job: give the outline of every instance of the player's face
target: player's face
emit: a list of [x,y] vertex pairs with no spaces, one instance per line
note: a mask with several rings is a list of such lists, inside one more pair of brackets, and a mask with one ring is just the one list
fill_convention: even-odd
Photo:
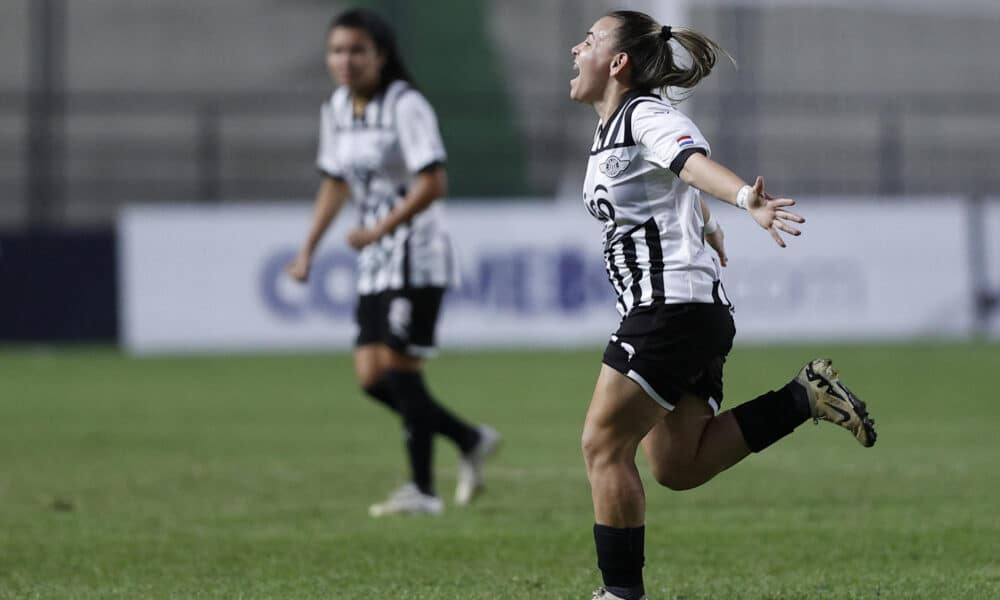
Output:
[[618,21],[614,17],[606,16],[594,23],[582,41],[572,48],[573,65],[578,74],[570,82],[570,98],[581,103],[593,103],[600,100],[603,96],[605,88],[610,78],[610,65],[614,55],[613,48]]
[[329,34],[327,39],[326,62],[330,74],[340,85],[344,85],[356,92],[370,92],[378,86],[381,70],[385,62],[384,56],[380,53],[371,37],[362,29],[343,27],[335,27]]

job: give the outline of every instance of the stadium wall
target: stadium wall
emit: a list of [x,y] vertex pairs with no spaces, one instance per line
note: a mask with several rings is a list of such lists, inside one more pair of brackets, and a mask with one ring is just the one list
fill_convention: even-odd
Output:
[[[986,282],[995,287],[1000,280],[1000,261],[984,260],[985,272],[974,272],[973,253],[994,255],[1000,232],[1000,202],[986,204],[984,245],[976,247],[967,201],[944,197],[893,199],[824,197],[801,200],[801,212],[808,217],[804,236],[782,251],[738,210],[717,205],[716,212],[725,229],[732,264],[722,272],[724,285],[736,305],[738,342],[958,338],[1000,333],[997,321],[977,319],[975,293]],[[307,205],[133,206],[119,218],[119,277],[121,342],[132,353],[253,351],[283,349],[347,349],[353,341],[354,256],[343,240],[352,218],[341,218],[321,248],[310,284],[295,284],[282,273],[307,227],[310,213]],[[601,254],[601,227],[576,203],[510,202],[499,203],[449,203],[448,219],[461,262],[462,285],[448,297],[439,333],[443,347],[560,347],[602,344],[618,321]]]
[[33,231],[0,233],[0,340],[19,342],[112,342],[118,337],[118,319],[115,234],[111,227],[79,231]]

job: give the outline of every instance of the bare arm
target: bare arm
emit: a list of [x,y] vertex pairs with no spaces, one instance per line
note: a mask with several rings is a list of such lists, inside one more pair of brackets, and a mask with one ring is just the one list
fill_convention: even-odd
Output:
[[738,199],[741,189],[749,187],[745,206],[753,219],[763,228],[769,232],[778,245],[784,247],[784,242],[777,230],[796,236],[801,235],[799,230],[786,224],[786,221],[803,224],[803,218],[784,209],[795,204],[795,200],[783,198],[774,198],[765,192],[763,178],[758,177],[754,185],[750,187],[741,178],[724,166],[701,154],[693,154],[688,158],[680,172],[680,177],[685,183],[735,206],[740,206]]
[[746,183],[741,178],[724,166],[701,154],[692,154],[685,163],[680,173],[681,179],[686,183],[704,192],[735,206],[737,205],[737,195],[739,191]]
[[324,177],[317,192],[312,221],[305,243],[297,256],[286,268],[290,276],[301,282],[307,281],[313,256],[318,245],[326,231],[350,196],[350,190],[348,185],[345,181],[328,177]]
[[409,222],[413,217],[425,210],[437,199],[446,195],[447,191],[447,175],[444,166],[438,166],[430,170],[419,173],[414,179],[406,196],[401,203],[397,206],[372,228],[355,230],[349,233],[348,241],[354,248],[359,249],[373,242],[392,231],[401,224]]

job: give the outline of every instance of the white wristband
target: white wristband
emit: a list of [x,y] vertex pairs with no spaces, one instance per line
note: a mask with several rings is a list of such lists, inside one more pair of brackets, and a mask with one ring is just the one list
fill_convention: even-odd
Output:
[[736,205],[740,208],[747,210],[748,208],[748,203],[750,196],[753,192],[753,188],[748,185],[744,185],[739,191],[736,198]]
[[717,232],[720,228],[719,224],[716,219],[714,215],[710,215],[709,220],[705,224],[703,229],[704,235],[709,235]]

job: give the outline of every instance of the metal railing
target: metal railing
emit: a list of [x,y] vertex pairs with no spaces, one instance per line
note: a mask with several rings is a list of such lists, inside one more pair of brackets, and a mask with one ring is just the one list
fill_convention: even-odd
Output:
[[[248,200],[310,197],[315,183],[313,172],[319,92],[312,91],[244,94],[77,93],[47,97],[48,114],[38,114],[37,99],[22,93],[0,93],[0,137],[0,186],[2,202],[21,204],[27,226],[42,227],[107,222],[118,204],[131,201],[218,201],[229,198]],[[688,108],[713,144],[716,156],[742,174],[775,173],[783,188],[799,194],[833,193],[900,194],[969,194],[985,192],[1000,185],[1000,170],[988,167],[1000,163],[1000,141],[986,132],[977,141],[962,133],[946,138],[925,135],[914,125],[930,120],[970,120],[995,124],[1000,116],[1000,97],[965,95],[896,98],[807,95],[756,98],[754,112],[723,118],[721,112],[734,105],[732,97],[699,95]],[[552,115],[556,126],[540,132],[522,131],[522,144],[544,143],[556,148],[570,148],[578,125]],[[450,97],[450,106],[466,107],[463,114],[442,111],[442,119],[490,119],[490,114],[475,114],[476,95]],[[837,128],[850,123],[867,123],[856,137]],[[461,190],[462,195],[496,195],[485,183],[480,189]],[[461,135],[476,136],[475,126],[460,129]],[[534,189],[535,195],[551,195],[553,189]],[[42,120],[45,127],[28,127],[30,120]],[[802,122],[811,123],[809,132],[796,130]],[[738,124],[722,130],[719,123]]]

